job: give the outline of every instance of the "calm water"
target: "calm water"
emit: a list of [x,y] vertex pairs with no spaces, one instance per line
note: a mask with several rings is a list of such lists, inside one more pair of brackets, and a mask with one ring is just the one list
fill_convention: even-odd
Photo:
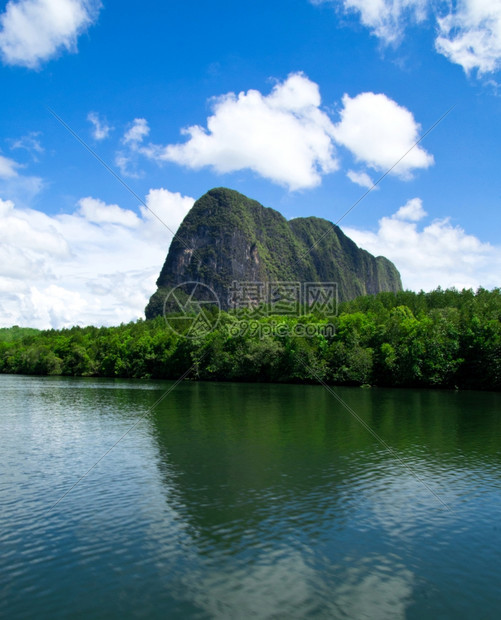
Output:
[[335,390],[398,454],[404,463],[393,457],[322,387],[183,383],[139,422],[107,456],[50,512],[50,507],[136,423],[171,384],[162,382],[0,376],[0,616],[12,618],[112,617],[177,618],[500,618],[501,606],[501,394],[346,388]]

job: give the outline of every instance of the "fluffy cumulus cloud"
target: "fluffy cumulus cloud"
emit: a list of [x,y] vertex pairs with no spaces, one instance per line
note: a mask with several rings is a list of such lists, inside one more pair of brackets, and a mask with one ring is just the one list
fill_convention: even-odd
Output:
[[371,178],[366,172],[360,171],[348,170],[346,176],[354,183],[362,187],[369,189],[378,189],[377,185],[374,188],[374,182]]
[[436,30],[435,48],[452,62],[460,65],[467,73],[475,69],[481,74],[497,71],[501,66],[501,3],[497,0],[459,0],[455,2],[428,0],[310,0],[314,4],[329,3],[348,14],[357,14],[362,24],[371,30],[373,34],[386,44],[398,44],[409,25],[422,24],[426,21]]
[[416,222],[424,218],[427,214],[423,207],[421,199],[417,198],[409,199],[406,204],[399,208],[393,216],[394,219],[403,221],[407,221]]
[[37,210],[17,208],[12,201],[0,200],[0,326],[8,326],[14,324],[27,325],[42,328],[92,324],[116,324],[141,317],[148,299],[155,289],[155,281],[165,258],[172,235],[170,231],[175,231],[193,203],[193,199],[164,189],[151,189],[146,198],[146,207],[141,207],[139,213],[89,197],[80,200],[74,213],[51,216]]
[[501,2],[497,0],[460,0],[456,6],[456,10],[438,19],[439,35],[436,40],[436,49],[453,62],[462,66],[467,73],[477,68],[480,74],[493,72],[501,68]]
[[343,107],[340,114],[341,118],[334,128],[334,136],[337,142],[349,149],[357,160],[378,171],[386,171],[392,168],[391,172],[403,178],[409,178],[413,170],[430,166],[434,158],[421,147],[415,145],[419,137],[420,126],[415,120],[411,112],[383,94],[375,94],[367,91],[352,98],[347,95],[343,96]]
[[19,65],[31,68],[38,68],[41,63],[50,59],[63,50],[75,50],[78,36],[88,28],[97,17],[101,4],[99,0],[10,0],[7,4],[3,13],[0,17],[0,51],[4,64]]
[[359,246],[376,255],[384,255],[395,263],[401,274],[404,287],[414,290],[431,290],[438,287],[476,288],[480,286],[491,288],[499,286],[499,274],[501,270],[501,247],[481,242],[477,237],[468,234],[459,226],[454,226],[449,219],[436,219],[422,225],[427,215],[419,198],[414,198],[401,207],[392,216],[381,218],[376,232],[350,228],[343,229]]
[[87,117],[87,120],[91,123],[92,127],[92,134],[93,138],[97,141],[102,141],[108,137],[112,128],[105,119],[100,118],[98,114],[94,112],[90,112]]
[[140,143],[149,135],[150,129],[146,119],[142,118],[136,118],[132,123],[129,129],[125,133],[122,140],[124,144],[136,144]]
[[158,161],[170,161],[195,169],[209,166],[219,173],[227,173],[247,169],[293,190],[317,186],[321,180],[321,175],[336,170],[338,165],[332,140],[334,127],[329,117],[321,108],[321,99],[318,86],[300,72],[289,76],[285,81],[277,83],[267,96],[254,89],[237,94],[231,93],[212,99],[212,114],[207,120],[207,127],[191,126],[182,131],[188,138],[185,143],[160,146],[151,145],[142,149],[143,153]]
[[426,17],[429,0],[311,0],[313,4],[319,4],[330,3],[343,8],[345,12],[358,14],[363,25],[371,29],[375,35],[382,39],[387,43],[396,43],[401,37],[405,28],[405,23],[409,21],[422,22]]
[[[182,130],[189,137],[185,143],[163,146],[144,142],[151,131],[146,119],[136,119],[122,138],[122,148],[116,153],[115,162],[124,176],[137,176],[137,157],[142,155],[158,162],[170,161],[193,169],[209,167],[221,174],[248,169],[265,178],[294,190],[312,188],[320,184],[323,175],[339,170],[337,147],[344,146],[353,154],[358,164],[382,172],[389,172],[405,180],[412,178],[412,171],[429,167],[433,162],[433,157],[417,144],[421,127],[414,118],[411,112],[383,94],[364,92],[352,98],[344,94],[337,124],[321,108],[321,99],[318,85],[301,73],[294,73],[282,82],[277,82],[270,94],[265,95],[255,90],[216,97],[212,100],[213,113],[207,120],[207,128],[195,125]],[[347,170],[347,177],[354,183],[367,188],[373,187],[373,182],[366,170]]]
[[133,211],[119,207],[118,205],[108,205],[102,201],[91,197],[87,197],[79,200],[79,213],[88,221],[97,224],[114,224],[122,226],[126,228],[137,228],[140,222],[138,217]]

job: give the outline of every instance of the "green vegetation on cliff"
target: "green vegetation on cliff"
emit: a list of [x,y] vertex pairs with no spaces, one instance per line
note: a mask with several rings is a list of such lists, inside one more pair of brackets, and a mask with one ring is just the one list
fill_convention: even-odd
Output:
[[[342,303],[336,318],[311,315],[303,317],[266,316],[255,322],[263,334],[259,338],[252,331],[239,332],[237,318],[233,313],[222,312],[216,329],[207,335],[189,340],[177,335],[167,327],[163,317],[107,328],[87,327],[29,333],[18,340],[0,341],[0,372],[25,374],[154,378],[177,379],[192,366],[191,378],[205,380],[297,382],[326,382],[331,384],[436,387],[501,390],[501,290],[437,290],[429,293],[385,292]],[[299,324],[334,324],[335,333],[320,330],[312,337],[293,335],[293,328]],[[287,334],[265,333],[271,324],[289,327]]]
[[183,282],[196,281],[208,285],[215,291],[223,308],[228,310],[228,295],[233,281],[258,281],[337,282],[340,300],[349,300],[361,295],[389,291],[397,292],[402,288],[399,274],[393,263],[383,257],[375,257],[361,249],[336,226],[329,221],[315,217],[299,218],[288,221],[278,212],[262,205],[233,190],[218,187],[208,192],[197,201],[185,218],[173,240],[157,282],[158,289],[150,300],[145,312],[147,319],[161,314],[166,292]]

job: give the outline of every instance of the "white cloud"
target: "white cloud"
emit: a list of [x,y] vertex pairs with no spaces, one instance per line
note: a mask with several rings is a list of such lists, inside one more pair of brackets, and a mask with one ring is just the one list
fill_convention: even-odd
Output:
[[112,128],[105,119],[100,119],[97,113],[93,112],[90,112],[87,117],[87,120],[93,125],[92,136],[96,141],[100,141],[106,139],[109,135]]
[[0,173],[0,195],[8,196],[18,207],[31,205],[35,197],[42,191],[46,184],[42,178],[34,176],[28,176],[17,174],[3,179]]
[[[150,211],[142,206],[139,214],[115,205],[108,205],[98,199],[87,197],[80,200],[75,213],[50,216],[38,210],[16,208],[13,202],[0,200],[0,323],[4,326],[19,324],[42,328],[92,324],[115,324],[141,317],[149,296],[155,291],[155,282],[166,255],[172,236]],[[146,203],[172,231],[176,230],[193,203],[193,199],[164,189],[151,189],[147,196]]]
[[13,202],[9,200],[4,200],[0,199],[0,217],[3,217],[8,214],[13,210],[14,206]]
[[91,197],[87,197],[79,200],[79,213],[89,222],[100,224],[115,224],[129,228],[136,228],[140,224],[140,220],[134,212],[122,208],[117,205],[108,205],[102,201]]
[[[12,159],[0,155],[0,195],[7,195],[19,205],[29,204],[33,199],[43,188],[44,182],[40,177],[20,175],[18,170],[25,167]],[[25,148],[30,151],[29,145],[25,144],[25,139],[23,138],[13,144],[12,148]]]
[[347,13],[355,13],[359,15],[361,23],[365,26],[385,44],[399,44],[407,27],[412,25],[421,24],[429,17],[433,18],[436,32],[435,47],[437,51],[447,57],[451,62],[461,65],[467,74],[476,68],[480,75],[497,71],[501,68],[501,3],[497,0],[459,0],[453,3],[446,0],[309,0],[314,4],[330,3]]
[[88,28],[97,17],[101,4],[99,0],[10,0],[0,18],[0,51],[5,64],[25,66],[32,69],[39,67],[41,63],[53,57],[64,49],[71,51],[75,50],[78,36]]
[[9,158],[3,157],[5,156],[0,155],[0,179],[9,179],[18,176],[17,169],[21,165]]
[[360,171],[348,170],[347,175],[346,175],[352,182],[368,189],[378,189],[378,186],[374,187],[374,182],[371,178],[366,172]]
[[428,214],[424,210],[422,204],[422,200],[418,198],[414,198],[409,200],[406,204],[399,208],[393,217],[399,220],[416,222],[424,218]]
[[499,273],[501,273],[501,247],[482,242],[477,237],[468,234],[459,226],[453,226],[449,219],[436,219],[421,227],[417,223],[427,216],[418,197],[408,202],[390,217],[383,217],[379,222],[378,230],[374,232],[347,227],[343,231],[361,247],[376,255],[383,255],[393,261],[401,274],[404,287],[414,290],[431,290],[437,287],[476,288],[480,286],[491,288],[499,286]]
[[145,118],[135,118],[131,126],[128,130],[124,135],[122,140],[124,144],[139,144],[149,135],[150,129],[147,122]]
[[[179,192],[174,193],[162,188],[157,189],[151,189],[146,196],[146,201],[147,209],[143,204],[140,209],[144,221],[152,224],[148,227],[147,234],[150,236],[157,236],[157,242],[162,242],[172,232],[176,231],[184,217],[194,204],[194,198],[183,196]],[[159,220],[166,225],[158,225]]]
[[138,172],[136,169],[136,163],[135,161],[136,157],[130,153],[126,153],[123,151],[118,151],[115,156],[115,165],[119,168],[121,175],[127,177],[136,179],[141,177],[142,173]]
[[16,140],[10,140],[12,150],[18,149],[22,149],[26,151],[31,154],[37,162],[36,154],[42,154],[44,150],[39,139],[41,132],[31,132],[27,134]]
[[436,49],[454,63],[461,65],[467,73],[474,69],[478,69],[479,74],[494,72],[501,68],[501,2],[497,0],[460,0],[457,4],[456,11],[452,11],[444,17],[437,19],[439,34],[436,40]]
[[321,176],[338,168],[332,138],[334,126],[326,113],[321,110],[321,100],[318,86],[301,73],[290,74],[284,82],[278,82],[269,95],[264,95],[255,89],[237,94],[231,93],[212,99],[212,114],[207,120],[207,129],[200,126],[190,126],[182,131],[189,139],[184,143],[161,147],[152,145],[141,148],[142,153],[158,161],[171,161],[195,169],[209,166],[219,173],[226,173],[248,169],[274,182],[287,186],[292,190],[314,187],[320,184]]
[[143,118],[135,118],[121,139],[124,149],[118,151],[115,155],[115,163],[118,167],[122,175],[131,178],[140,178],[143,173],[137,169],[137,161],[139,153],[145,151],[141,146],[144,140],[149,135],[150,129],[147,120]]
[[[339,163],[336,154],[336,143],[347,147],[358,161],[378,171],[386,171],[392,167],[392,173],[404,179],[410,178],[413,170],[430,166],[434,158],[417,144],[420,127],[411,112],[383,94],[362,93],[353,98],[344,95],[340,121],[335,125],[321,107],[321,99],[318,85],[301,73],[295,73],[275,85],[268,96],[253,89],[236,95],[232,93],[211,99],[213,113],[207,120],[207,128],[195,125],[181,131],[189,137],[185,143],[164,146],[143,143],[151,131],[145,118],[136,118],[121,140],[123,147],[115,154],[115,161],[122,175],[136,178],[142,175],[137,170],[138,155],[142,155],[158,162],[171,161],[195,170],[208,167],[222,174],[248,169],[271,181],[288,187],[291,191],[319,186],[323,175],[339,170]],[[347,176],[353,182],[369,189],[374,185],[367,171],[348,170]]]
[[346,12],[357,12],[363,25],[371,29],[376,36],[388,43],[395,43],[401,38],[405,25],[409,21],[421,23],[426,17],[429,0],[313,0],[314,5],[329,2],[342,6]]
[[420,126],[415,120],[411,112],[383,94],[364,92],[351,99],[346,93],[343,97],[343,108],[340,113],[341,119],[334,129],[334,136],[337,142],[343,145],[351,151],[357,160],[378,171],[386,171],[405,155],[403,159],[390,172],[405,179],[410,177],[413,170],[430,166],[434,158],[419,146],[414,146],[419,137]]

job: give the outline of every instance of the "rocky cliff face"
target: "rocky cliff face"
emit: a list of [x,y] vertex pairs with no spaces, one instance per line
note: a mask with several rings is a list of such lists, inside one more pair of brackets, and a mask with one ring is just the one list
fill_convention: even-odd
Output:
[[288,221],[277,211],[267,208],[235,191],[217,187],[201,197],[194,205],[183,221],[171,244],[167,257],[157,281],[158,290],[151,298],[145,311],[147,319],[162,313],[165,295],[171,288],[188,281],[196,281],[210,286],[219,298],[222,308],[229,308],[229,295],[233,281],[262,282],[284,281],[297,282],[337,282],[339,300],[348,300],[364,294],[374,294],[381,291],[398,291],[402,288],[399,272],[389,260],[383,257],[375,257],[361,249],[336,226],[329,221],[315,217],[299,218]]

